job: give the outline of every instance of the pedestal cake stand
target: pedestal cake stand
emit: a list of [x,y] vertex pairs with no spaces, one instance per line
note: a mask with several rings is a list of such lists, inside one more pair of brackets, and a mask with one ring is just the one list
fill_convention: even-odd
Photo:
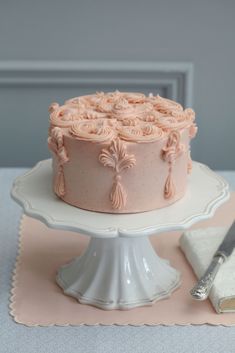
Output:
[[193,162],[193,171],[190,177],[186,194],[183,198],[174,204],[165,208],[137,214],[109,214],[93,212],[80,209],[67,204],[55,196],[52,190],[52,175],[51,160],[40,161],[32,170],[15,180],[12,190],[12,196],[23,208],[26,214],[40,220],[52,228],[69,230],[85,234],[91,237],[88,247],[82,255],[59,269],[57,274],[56,281],[66,294],[77,298],[80,303],[93,305],[103,309],[126,309],[151,304],[157,300],[167,297],[180,285],[180,273],[170,265],[168,261],[158,257],[150,242],[148,237],[162,232],[187,229],[195,223],[213,216],[216,209],[229,198],[229,187],[226,181],[203,164]]

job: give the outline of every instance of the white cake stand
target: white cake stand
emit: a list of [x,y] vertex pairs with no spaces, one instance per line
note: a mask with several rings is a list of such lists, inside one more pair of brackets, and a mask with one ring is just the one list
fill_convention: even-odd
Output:
[[229,186],[222,178],[210,170],[207,166],[193,162],[193,171],[190,177],[186,195],[179,201],[172,205],[165,208],[143,213],[133,214],[112,214],[98,213],[84,210],[68,205],[55,196],[52,190],[52,175],[51,160],[46,160],[38,163],[32,170],[15,180],[12,190],[12,196],[23,208],[25,213],[46,223],[48,227],[74,231],[89,235],[91,239],[89,244],[82,256],[76,258],[70,263],[59,269],[56,280],[63,289],[65,293],[78,299],[79,302],[96,306],[103,309],[126,309],[151,304],[157,300],[167,297],[180,285],[180,273],[170,266],[169,262],[158,257],[149,240],[148,236],[162,232],[186,229],[196,222],[212,217],[217,208],[229,198]]

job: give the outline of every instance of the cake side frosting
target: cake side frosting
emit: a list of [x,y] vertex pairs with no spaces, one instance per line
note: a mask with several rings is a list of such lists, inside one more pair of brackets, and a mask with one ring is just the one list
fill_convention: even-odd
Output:
[[[57,195],[67,202],[79,207],[96,211],[117,213],[140,212],[160,207],[164,207],[182,197],[185,191],[187,182],[187,173],[191,171],[191,163],[189,142],[196,134],[197,128],[194,122],[195,115],[192,109],[183,109],[181,105],[177,103],[159,96],[146,96],[140,93],[116,92],[106,93],[101,92],[93,95],[77,97],[67,101],[61,106],[54,102],[50,107],[50,126],[49,147],[53,154],[54,190]],[[62,150],[61,141],[63,146],[63,152],[66,156],[66,160],[61,161],[60,154]],[[63,138],[56,142],[55,134],[59,131]]]

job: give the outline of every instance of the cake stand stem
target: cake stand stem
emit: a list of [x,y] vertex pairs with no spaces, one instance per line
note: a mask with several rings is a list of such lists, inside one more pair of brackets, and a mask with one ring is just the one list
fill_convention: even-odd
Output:
[[63,289],[65,293],[78,299],[80,303],[93,305],[103,309],[130,309],[138,306],[149,305],[155,301],[166,297],[170,295],[172,291],[178,287],[180,283],[180,276],[179,272],[170,266],[168,261],[161,259],[154,250],[148,237],[143,236],[138,238],[124,237],[111,238],[107,239],[101,238],[91,238],[88,246],[82,255],[76,258],[70,263],[60,268],[57,275],[57,282]]

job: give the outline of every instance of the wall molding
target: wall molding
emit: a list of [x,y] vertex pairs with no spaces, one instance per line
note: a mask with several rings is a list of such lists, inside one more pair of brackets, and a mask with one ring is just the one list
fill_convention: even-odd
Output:
[[7,86],[9,87],[28,86],[35,88],[38,86],[65,86],[92,87],[105,90],[105,87],[113,87],[114,89],[120,85],[125,87],[132,86],[137,89],[143,87],[149,90],[159,87],[165,91],[167,97],[180,102],[185,106],[192,106],[193,90],[193,64],[189,62],[159,62],[101,61],[0,61],[0,89]]

